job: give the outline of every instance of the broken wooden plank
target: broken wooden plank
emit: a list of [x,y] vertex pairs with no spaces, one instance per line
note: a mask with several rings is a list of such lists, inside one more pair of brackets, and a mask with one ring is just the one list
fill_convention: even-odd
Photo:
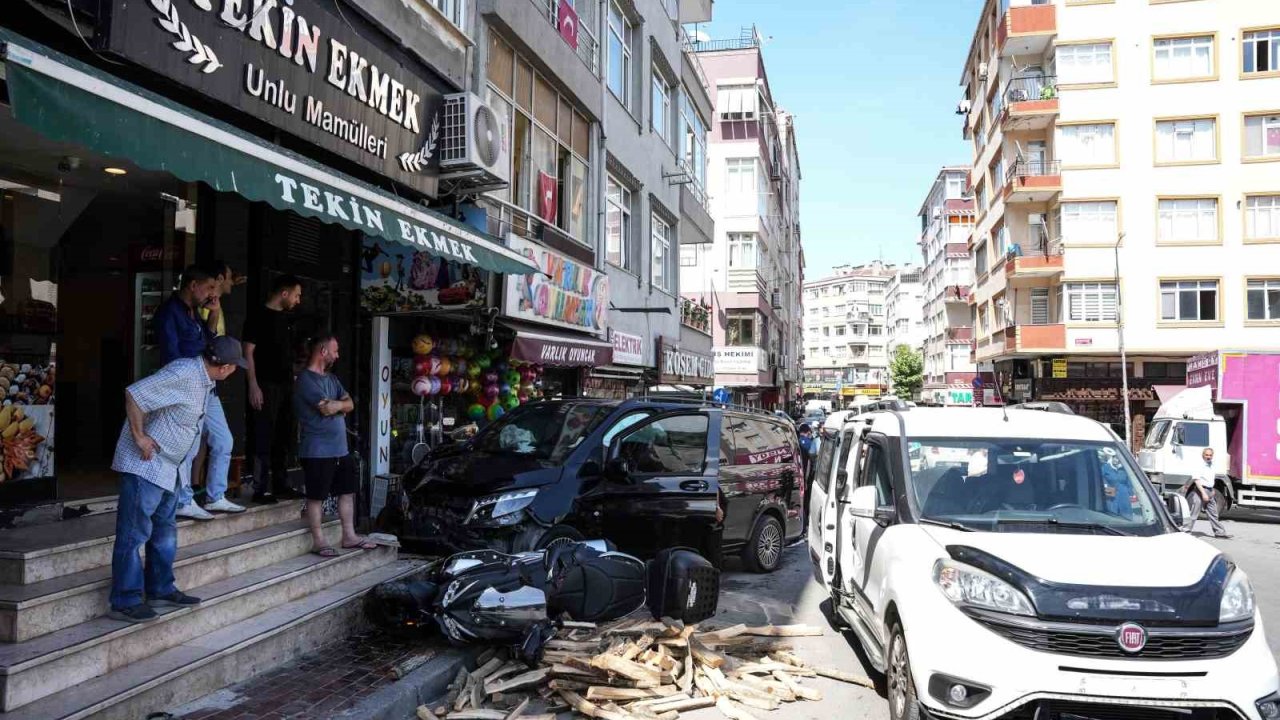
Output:
[[469,699],[473,709],[481,709],[483,704],[484,696],[483,688],[481,682],[477,680],[473,680],[470,688]]
[[454,712],[462,711],[472,699],[472,687],[478,688],[479,684],[474,682],[469,676],[467,680],[461,689],[452,707]]
[[663,616],[659,621],[664,625],[664,629],[662,635],[666,637],[678,637],[685,627],[685,623],[681,620]]
[[739,676],[746,675],[769,675],[776,671],[789,673],[798,676],[811,677],[817,674],[816,670],[800,668],[788,664],[772,662],[756,663],[743,665],[735,670],[734,674]]
[[788,664],[800,668],[808,668],[809,664],[801,658],[790,652],[779,650],[770,653],[772,659],[778,662]]
[[[459,668],[454,680],[449,686],[448,691],[444,700],[443,704],[447,706],[453,706],[462,692],[469,676],[465,668]],[[438,711],[437,714],[443,714]]]
[[669,696],[648,698],[636,701],[627,706],[628,708],[639,707],[646,707],[650,705],[660,705],[678,701],[691,699],[691,695],[687,693],[678,692]]
[[716,701],[715,706],[724,716],[730,720],[756,720],[756,718],[744,708],[726,697],[721,697]]
[[739,624],[724,628],[695,634],[694,636],[701,640],[705,643],[709,641],[727,640],[745,634],[748,628],[745,624]]
[[705,645],[697,636],[689,637],[689,646],[690,652],[696,661],[701,664],[709,667],[716,668],[723,666],[726,662],[726,657],[722,654],[712,650]]
[[575,629],[585,629],[589,630],[596,629],[597,627],[596,623],[589,622],[564,620],[560,622],[559,625],[564,628]]
[[603,654],[597,656],[591,660],[591,667],[604,670],[638,681],[650,680],[656,682],[661,678],[661,673],[651,668],[611,655]]
[[429,659],[433,657],[435,653],[420,653],[412,656],[394,665],[391,672],[392,676],[397,680],[402,679],[412,671],[426,663]]
[[748,675],[742,677],[741,681],[744,685],[764,692],[782,702],[795,702],[797,698],[796,694],[787,686],[771,678],[767,680],[754,676]]
[[506,713],[500,710],[486,709],[474,709],[450,713],[445,720],[504,720]]
[[789,637],[812,636],[820,636],[824,633],[821,628],[804,624],[796,624],[794,625],[772,625],[746,628],[743,634],[764,637]]
[[545,644],[545,648],[552,651],[561,650],[571,652],[578,652],[595,653],[600,650],[600,642],[584,641],[554,640],[550,640]]
[[794,693],[797,698],[819,702],[823,700],[823,694],[819,689],[800,685],[789,675],[783,672],[775,672],[771,674],[776,680],[786,686]]
[[416,710],[416,715],[419,720],[438,720],[438,716],[426,705],[421,705]]
[[509,661],[500,667],[482,676],[477,675],[476,680],[485,684],[495,684],[503,679],[529,670],[528,666],[519,661]]
[[869,688],[874,688],[874,683],[867,677],[830,668],[814,667],[812,669],[817,675]]
[[654,703],[646,706],[656,712],[666,712],[671,711],[684,712],[714,706],[716,703],[716,697],[707,696],[694,698],[675,700],[670,702],[660,703]]
[[[678,679],[677,684],[681,691],[688,693],[691,688],[694,676],[694,669],[692,653],[688,653],[684,660],[683,671]],[[686,642],[686,650],[687,648],[687,639]]]
[[481,666],[498,655],[499,649],[495,647],[490,647],[482,652],[477,657],[476,662],[477,666]]
[[515,720],[523,715],[528,708],[531,701],[530,698],[526,697],[502,719],[505,720]]
[[599,718],[603,720],[629,720],[625,713],[613,712],[598,706],[572,691],[559,691],[560,697],[574,710],[589,717]]
[[602,673],[594,669],[585,669],[567,664],[558,663],[551,666],[552,675],[564,678],[594,678],[601,677]]
[[587,689],[586,699],[593,700],[627,701],[658,697],[666,697],[679,693],[678,687],[671,685],[665,685],[654,688],[620,688],[605,686],[592,686]]
[[493,694],[538,684],[544,681],[550,673],[550,668],[538,668],[518,675],[509,679],[500,681],[495,684],[485,684],[485,694]]

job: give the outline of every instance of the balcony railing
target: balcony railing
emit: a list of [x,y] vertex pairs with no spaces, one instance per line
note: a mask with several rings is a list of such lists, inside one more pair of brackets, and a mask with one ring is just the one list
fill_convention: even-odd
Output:
[[946,340],[950,343],[970,343],[973,338],[973,328],[968,326],[960,326],[956,327],[950,327],[946,328],[945,333]]
[[1010,79],[1001,95],[1009,105],[1022,102],[1055,99],[1057,95],[1057,77],[1052,75],[1037,75]]
[[[574,3],[578,15],[577,40],[576,54],[594,76],[600,77],[599,64],[598,41],[593,31],[596,26],[595,3]],[[559,33],[558,9],[559,0],[531,0],[541,11],[553,28]]]
[[1006,174],[1005,182],[1006,186],[1010,186],[1017,180],[1032,177],[1042,177],[1057,176],[1061,174],[1061,162],[1057,160],[1019,160],[1012,164]]
[[1061,256],[1064,251],[1064,245],[1060,238],[1050,238],[1048,231],[1044,225],[1032,224],[1025,242],[1016,242],[1009,245],[1008,253],[1010,257],[1042,257],[1047,258]]
[[703,302],[681,297],[680,301],[681,315],[681,324],[704,333],[711,334],[710,317],[711,307]]
[[944,294],[945,299],[949,301],[967,301],[970,294],[970,285],[949,285],[945,287]]

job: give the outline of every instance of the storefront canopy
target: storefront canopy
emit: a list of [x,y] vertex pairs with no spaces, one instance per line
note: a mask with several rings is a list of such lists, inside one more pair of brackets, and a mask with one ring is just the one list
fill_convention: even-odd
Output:
[[5,72],[14,118],[53,140],[81,145],[100,153],[126,159],[142,168],[167,172],[183,180],[203,182],[220,191],[235,192],[247,198],[407,246],[435,255],[500,273],[523,274],[539,271],[532,261],[502,245],[502,241],[391,194],[107,74],[0,28],[0,42],[5,43]]
[[516,332],[510,356],[516,360],[556,367],[589,367],[593,368],[610,365],[613,357],[613,344],[589,336],[549,331],[510,321],[503,322]]

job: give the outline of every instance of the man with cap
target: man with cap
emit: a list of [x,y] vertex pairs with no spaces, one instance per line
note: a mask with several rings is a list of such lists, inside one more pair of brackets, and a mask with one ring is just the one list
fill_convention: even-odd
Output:
[[[125,389],[126,419],[117,443],[112,469],[121,473],[112,569],[109,617],[133,623],[144,622],[158,617],[153,607],[190,607],[201,601],[178,590],[174,585],[173,564],[177,547],[176,524],[177,495],[182,483],[188,483],[192,460],[197,453],[209,397],[218,382],[229,378],[237,368],[247,368],[239,340],[224,336],[213,339],[200,357],[180,358]],[[145,565],[138,551],[146,546]]]

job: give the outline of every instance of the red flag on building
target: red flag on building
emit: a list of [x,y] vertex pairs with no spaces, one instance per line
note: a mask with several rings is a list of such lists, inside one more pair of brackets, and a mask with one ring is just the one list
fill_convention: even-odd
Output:
[[558,25],[560,33],[565,42],[577,51],[578,45],[578,25],[579,19],[573,6],[569,0],[559,0],[558,7]]
[[557,179],[539,170],[538,177],[539,207],[539,217],[550,224],[555,224],[557,219],[558,197]]

